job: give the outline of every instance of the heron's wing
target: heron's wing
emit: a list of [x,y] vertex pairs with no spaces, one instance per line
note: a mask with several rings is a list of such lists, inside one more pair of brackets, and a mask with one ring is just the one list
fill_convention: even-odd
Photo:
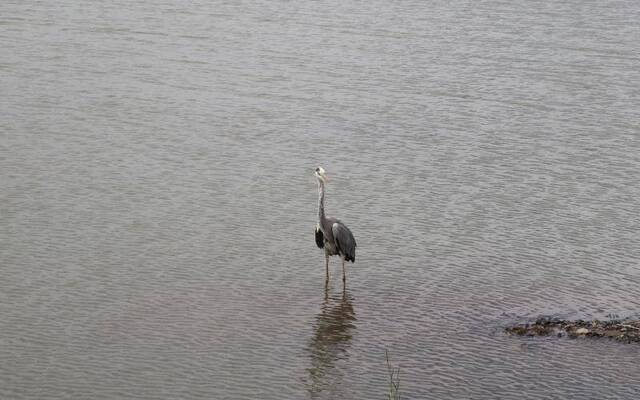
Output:
[[315,241],[317,245],[319,248],[323,248],[324,246],[324,236],[321,230],[320,229],[319,225],[316,225],[315,232]]
[[353,235],[349,229],[342,222],[337,222],[332,225],[332,231],[334,240],[339,253],[344,256],[346,261],[355,261],[355,252],[357,244]]

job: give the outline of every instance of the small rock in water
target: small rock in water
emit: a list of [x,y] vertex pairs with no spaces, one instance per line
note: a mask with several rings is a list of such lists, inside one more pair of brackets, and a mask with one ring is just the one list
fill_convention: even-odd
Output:
[[507,333],[523,336],[540,336],[555,335],[559,337],[565,336],[574,338],[580,336],[586,336],[592,338],[611,338],[625,343],[629,343],[633,342],[640,343],[640,320],[632,320],[628,319],[622,320],[596,321],[598,320],[591,321],[575,320],[577,321],[553,319],[540,318],[534,323],[512,326],[504,328]]

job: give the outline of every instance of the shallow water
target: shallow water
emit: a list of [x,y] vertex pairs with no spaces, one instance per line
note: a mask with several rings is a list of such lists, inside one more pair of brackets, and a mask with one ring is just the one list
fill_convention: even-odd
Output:
[[[503,326],[544,315],[571,318],[637,317],[640,310],[640,188],[640,3],[633,1],[461,1],[177,2],[65,2],[4,1],[0,7],[0,356],[0,397],[16,399],[57,398],[382,399],[387,389],[385,350],[401,369],[401,393],[406,399],[587,398],[636,399],[640,391],[640,347],[604,341],[511,338],[502,333]],[[358,240],[357,263],[349,265],[344,293],[337,260],[333,260],[329,286],[325,291],[323,257],[313,240],[318,191],[311,170],[319,164],[328,170],[327,211],[349,225]]]

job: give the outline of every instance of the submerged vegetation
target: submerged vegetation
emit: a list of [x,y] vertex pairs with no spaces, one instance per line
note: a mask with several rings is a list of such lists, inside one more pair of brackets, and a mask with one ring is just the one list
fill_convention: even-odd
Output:
[[400,382],[399,378],[400,368],[398,367],[396,368],[392,367],[389,358],[388,352],[389,351],[385,350],[385,354],[387,366],[389,377],[389,387],[388,400],[400,400],[400,394],[399,390]]
[[521,324],[505,328],[506,333],[524,336],[549,336],[554,335],[560,337],[566,336],[572,338],[584,337],[601,338],[608,338],[627,343],[635,342],[640,343],[640,320],[621,320],[617,319],[613,320],[603,321],[596,320],[590,321],[579,320],[575,321],[545,318],[541,318],[530,324]]

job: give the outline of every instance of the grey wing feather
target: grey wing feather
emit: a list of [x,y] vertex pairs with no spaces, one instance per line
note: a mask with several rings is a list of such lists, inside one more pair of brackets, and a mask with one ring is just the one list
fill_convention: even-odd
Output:
[[344,256],[346,261],[355,261],[355,252],[357,244],[353,235],[349,229],[342,222],[337,222],[332,225],[332,231],[334,240],[339,253]]
[[324,246],[324,236],[322,232],[319,227],[320,226],[316,226],[315,231],[315,241],[317,245],[319,248],[323,248]]

